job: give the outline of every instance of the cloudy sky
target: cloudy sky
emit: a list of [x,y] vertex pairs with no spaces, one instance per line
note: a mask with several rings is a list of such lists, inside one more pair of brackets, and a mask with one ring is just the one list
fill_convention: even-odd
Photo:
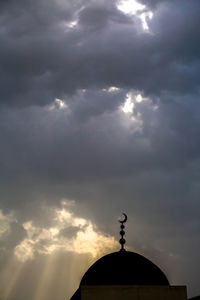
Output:
[[127,247],[149,258],[163,269],[172,285],[187,285],[189,297],[199,295],[200,259],[200,217],[200,105],[199,101],[200,55],[199,35],[200,23],[200,0],[143,0],[139,3],[131,0],[1,0],[0,5],[0,205],[0,300],[68,300],[76,289],[83,274],[91,263],[104,254],[118,249],[119,227],[117,219],[123,211],[129,216],[126,228]]

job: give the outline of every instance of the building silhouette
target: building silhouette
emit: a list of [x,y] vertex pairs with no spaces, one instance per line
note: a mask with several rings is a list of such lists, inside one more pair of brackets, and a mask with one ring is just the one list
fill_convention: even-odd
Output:
[[71,298],[70,300],[146,300],[187,300],[186,286],[171,286],[167,278],[158,266],[143,256],[133,252],[126,251],[124,247],[125,243],[124,234],[125,236],[124,228],[125,228],[124,224],[128,217],[124,214],[124,219],[120,221],[121,225],[121,229],[120,233],[121,237],[120,241],[121,247],[120,251],[109,254],[104,256],[95,262],[86,272],[82,278],[78,289]]

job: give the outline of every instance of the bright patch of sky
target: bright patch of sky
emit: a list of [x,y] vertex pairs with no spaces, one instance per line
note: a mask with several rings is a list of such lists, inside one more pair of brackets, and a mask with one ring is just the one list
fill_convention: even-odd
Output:
[[59,109],[62,110],[60,109],[65,109],[67,108],[67,104],[62,100],[58,98],[56,98],[53,103],[53,105],[52,103],[49,107],[48,105],[48,110],[52,111],[51,110]]
[[145,99],[143,98],[142,98],[141,94],[138,94],[136,97],[136,102],[140,103],[141,102]]
[[152,105],[152,101],[150,98],[146,97],[134,90],[130,90],[126,95],[124,101],[124,102],[119,108],[125,117],[122,120],[123,127],[129,130],[136,132],[141,132],[143,129],[143,117],[140,111],[140,105],[142,102],[146,102],[144,104],[149,111],[154,111],[158,109],[158,105],[156,107]]
[[151,11],[144,11],[146,7],[145,5],[138,2],[134,0],[121,0],[117,6],[117,8],[126,14],[133,15],[137,15],[141,20],[143,29],[147,31],[149,30],[148,20],[151,20],[153,17],[153,12]]
[[66,27],[72,29],[76,27],[78,23],[78,20],[73,20],[73,21],[66,23],[65,22]]
[[135,101],[138,103],[145,101],[151,103],[152,103],[151,99],[147,97],[143,97],[141,94],[137,94],[135,97]]
[[129,113],[132,114],[134,110],[135,105],[136,103],[140,103],[144,101],[152,101],[148,98],[144,97],[139,93],[134,92],[136,91],[131,91],[127,93],[126,96],[124,104],[120,107],[123,112],[127,114]]
[[111,87],[103,89],[103,91],[111,93],[120,91],[120,88],[113,86],[111,86]]
[[117,8],[126,14],[133,14],[133,15],[137,13],[139,11],[144,10],[145,7],[146,6],[134,0],[122,0],[122,2],[121,0],[117,6]]
[[15,256],[21,261],[26,261],[34,258],[35,254],[44,254],[49,255],[57,250],[72,251],[79,254],[86,254],[88,253],[95,257],[106,251],[111,251],[118,246],[117,241],[112,237],[99,232],[91,221],[84,218],[77,217],[69,209],[66,201],[60,209],[54,209],[52,212],[54,216],[52,224],[49,228],[36,226],[33,221],[24,222],[23,227],[26,232],[26,238],[19,244],[15,248]]
[[126,99],[124,103],[121,108],[124,113],[133,113],[134,108],[134,104],[133,100],[132,95],[133,94],[129,93],[126,95]]
[[141,22],[142,20],[142,25],[144,30],[149,30],[148,20],[151,20],[153,17],[153,12],[149,11],[149,12],[142,13],[140,16]]

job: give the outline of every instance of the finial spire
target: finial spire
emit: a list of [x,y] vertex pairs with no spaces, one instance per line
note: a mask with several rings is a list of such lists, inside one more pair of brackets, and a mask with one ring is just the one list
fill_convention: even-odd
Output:
[[124,247],[124,246],[126,242],[126,240],[124,238],[125,233],[124,228],[125,228],[124,224],[127,220],[128,218],[126,214],[125,213],[121,214],[125,217],[124,218],[119,220],[119,221],[121,224],[120,228],[121,228],[120,234],[121,236],[121,240],[120,238],[119,242],[121,246],[120,252],[121,251],[126,251]]

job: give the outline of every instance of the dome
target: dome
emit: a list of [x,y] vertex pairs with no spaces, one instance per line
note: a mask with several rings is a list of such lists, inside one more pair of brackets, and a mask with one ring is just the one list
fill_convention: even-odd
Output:
[[81,292],[79,287],[74,294],[70,299],[71,300],[80,300],[81,298]]
[[164,274],[156,265],[146,258],[136,253],[127,251],[119,251],[104,256],[94,263],[88,270],[84,275],[81,281],[80,286],[85,285],[169,285],[168,280]]

